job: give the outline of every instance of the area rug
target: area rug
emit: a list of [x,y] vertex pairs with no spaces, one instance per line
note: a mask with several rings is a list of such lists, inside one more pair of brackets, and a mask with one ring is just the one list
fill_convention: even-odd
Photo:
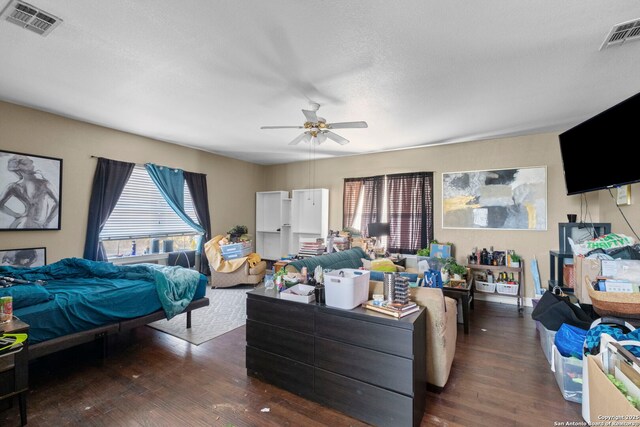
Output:
[[209,299],[211,305],[192,311],[192,325],[191,329],[186,329],[186,314],[181,314],[168,321],[162,320],[151,323],[148,326],[189,342],[195,345],[199,345],[245,324],[246,320],[246,293],[254,287],[241,285],[233,288],[207,289],[206,295]]

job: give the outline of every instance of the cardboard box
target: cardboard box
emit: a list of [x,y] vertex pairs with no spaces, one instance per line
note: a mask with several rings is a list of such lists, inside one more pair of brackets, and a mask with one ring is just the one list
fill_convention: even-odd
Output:
[[575,271],[574,276],[575,277],[574,290],[576,296],[581,303],[592,304],[592,302],[588,294],[586,277],[587,278],[592,281],[601,274],[601,261],[597,259],[588,259],[577,255],[574,259],[574,267]]
[[624,396],[607,377],[603,371],[601,362],[598,356],[587,356],[588,380],[588,388],[589,396],[588,400],[590,419],[592,423],[597,423],[602,422],[604,426],[608,422],[612,422],[607,425],[615,425],[614,422],[619,422],[619,425],[627,425],[622,423],[626,422],[637,423],[640,419],[640,412],[629,403]]
[[436,244],[432,243],[430,246],[430,257],[442,258],[444,259],[448,258],[452,256],[452,246],[448,245]]

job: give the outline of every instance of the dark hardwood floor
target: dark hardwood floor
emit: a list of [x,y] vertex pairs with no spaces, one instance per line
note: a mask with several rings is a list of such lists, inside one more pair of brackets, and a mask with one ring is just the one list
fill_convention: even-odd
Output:
[[[109,357],[100,366],[93,346],[82,346],[42,358],[31,363],[28,405],[29,426],[343,426],[360,426],[365,424],[247,376],[244,367],[245,327],[239,328],[198,347],[148,327],[141,327],[111,342]],[[457,349],[451,376],[445,389],[441,394],[429,393],[423,426],[553,426],[555,421],[582,421],[579,405],[563,399],[541,349],[535,327],[528,310],[523,317],[518,317],[514,306],[476,301],[476,310],[471,312],[471,334],[464,335],[459,324]],[[14,407],[0,411],[0,427],[20,426],[16,402]]]

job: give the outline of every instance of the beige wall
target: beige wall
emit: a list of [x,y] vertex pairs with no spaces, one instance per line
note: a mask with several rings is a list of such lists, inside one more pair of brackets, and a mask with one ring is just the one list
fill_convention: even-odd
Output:
[[0,232],[0,249],[46,246],[48,262],[53,262],[65,257],[81,257],[83,252],[90,194],[96,162],[91,155],[138,163],[151,162],[207,174],[208,191],[213,233],[224,233],[235,224],[246,224],[252,231],[255,227],[255,192],[263,189],[265,167],[207,153],[61,117],[8,103],[0,102],[0,150],[63,158],[62,213],[62,229],[58,231],[42,231]]
[[[317,161],[314,187],[330,189],[330,229],[342,228],[342,195],[344,178],[417,171],[433,171],[435,184],[434,199],[434,237],[441,241],[454,242],[456,258],[461,263],[474,246],[501,249],[513,249],[522,254],[526,261],[526,296],[533,296],[533,281],[530,271],[530,259],[537,256],[543,287],[549,278],[549,250],[558,249],[558,222],[566,222],[566,213],[580,213],[580,196],[566,196],[562,165],[557,134],[540,134],[529,136],[480,141],[462,144],[452,144],[416,149],[347,157]],[[441,200],[442,172],[518,167],[525,166],[547,166],[548,206],[548,231],[457,230],[442,228],[442,205]],[[288,190],[309,187],[309,162],[299,162],[267,167],[267,190]],[[598,199],[596,194],[589,196],[591,214],[595,222],[598,217]]]
[[[600,219],[603,222],[610,222],[612,225],[612,232],[624,234],[637,240],[631,229],[627,224],[618,209],[615,199],[612,198],[608,190],[603,190],[598,192],[599,199]],[[631,205],[621,205],[620,208],[635,231],[640,234],[640,184],[631,184]],[[617,196],[616,190],[612,190],[613,197]]]

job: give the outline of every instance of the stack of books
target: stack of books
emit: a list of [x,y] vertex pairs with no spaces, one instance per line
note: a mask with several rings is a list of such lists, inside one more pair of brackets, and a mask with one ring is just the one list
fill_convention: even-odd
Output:
[[419,311],[420,307],[415,303],[411,302],[404,304],[392,303],[374,304],[373,299],[362,304],[364,308],[388,315],[397,318],[401,318],[403,317]]
[[320,238],[315,239],[315,238],[308,239],[300,239],[300,247],[298,252],[298,256],[303,257],[311,257],[321,255],[327,250],[324,243],[324,239]]

